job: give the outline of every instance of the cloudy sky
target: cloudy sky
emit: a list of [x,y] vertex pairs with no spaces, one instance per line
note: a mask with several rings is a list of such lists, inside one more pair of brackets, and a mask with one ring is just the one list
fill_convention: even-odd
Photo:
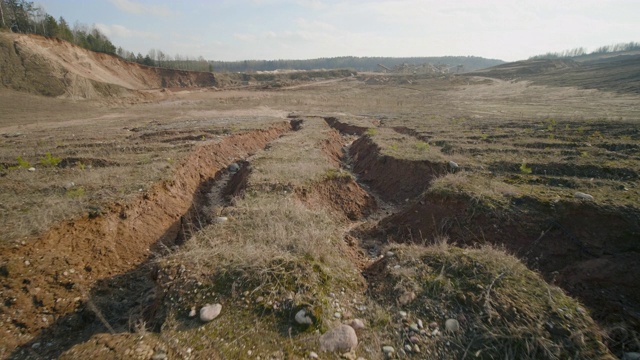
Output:
[[62,15],[70,23],[77,21],[98,27],[109,36],[114,44],[128,50],[145,54],[152,48],[160,49],[169,54],[200,56],[212,60],[282,59],[303,59],[340,56],[423,56],[472,55],[512,61],[547,52],[583,47],[590,51],[599,46],[622,42],[640,41],[640,0],[322,0],[38,0],[47,12],[57,18]]

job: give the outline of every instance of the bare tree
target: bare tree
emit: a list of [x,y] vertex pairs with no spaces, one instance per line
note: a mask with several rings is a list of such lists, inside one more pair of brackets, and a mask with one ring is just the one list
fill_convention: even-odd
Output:
[[0,16],[2,20],[2,26],[5,27],[6,27],[5,18],[4,20],[3,4],[2,6],[3,2],[4,1],[0,1]]

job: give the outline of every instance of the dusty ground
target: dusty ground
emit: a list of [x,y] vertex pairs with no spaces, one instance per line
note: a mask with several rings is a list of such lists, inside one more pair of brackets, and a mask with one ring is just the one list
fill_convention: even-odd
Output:
[[[318,335],[342,321],[358,317],[367,321],[354,354],[369,359],[383,358],[382,345],[394,345],[396,357],[490,358],[496,354],[524,358],[598,358],[639,350],[640,313],[639,252],[640,98],[636,94],[540,85],[474,76],[439,78],[378,78],[368,74],[261,89],[260,83],[243,89],[176,89],[140,97],[144,103],[45,97],[0,89],[1,254],[0,356],[11,358],[150,358],[164,354],[172,358],[302,358],[317,350]],[[409,329],[418,318],[442,329],[447,318],[458,318],[463,332],[432,337]],[[189,310],[211,302],[223,303],[223,315],[208,325],[187,317]],[[318,318],[309,329],[299,329],[291,318],[304,307]],[[225,168],[237,161],[243,170],[231,175]],[[574,198],[577,191],[593,195],[593,202]],[[488,246],[498,246],[519,259],[507,255]]]

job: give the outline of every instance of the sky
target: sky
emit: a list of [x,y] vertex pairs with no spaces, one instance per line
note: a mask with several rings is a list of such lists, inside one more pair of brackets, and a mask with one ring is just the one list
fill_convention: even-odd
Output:
[[430,56],[477,56],[508,61],[522,60],[534,55],[581,47],[591,51],[600,46],[640,40],[640,0],[323,0],[36,0],[48,13],[57,18],[62,16],[71,24],[77,21],[97,27],[107,35],[115,45],[127,50],[146,55],[150,49],[158,49],[173,56],[177,54],[223,61],[289,59],[307,59],[342,56],[374,56],[397,57]]

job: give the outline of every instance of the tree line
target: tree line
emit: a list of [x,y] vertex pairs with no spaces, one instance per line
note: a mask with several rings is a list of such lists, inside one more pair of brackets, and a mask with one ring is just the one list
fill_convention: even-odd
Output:
[[455,67],[462,65],[466,71],[470,71],[502,64],[504,62],[500,60],[471,56],[418,57],[360,57],[346,56],[342,57],[322,58],[306,60],[252,60],[227,62],[223,61],[209,61],[215,71],[220,72],[248,72],[281,70],[279,69],[294,70],[335,69],[352,69],[356,71],[379,71],[383,69],[380,65],[389,68],[393,68],[404,64],[419,65],[427,63],[437,65],[443,65],[447,67]]
[[549,52],[545,54],[538,55],[530,57],[529,60],[544,59],[551,59],[570,58],[582,56],[592,54],[600,54],[622,52],[629,51],[640,50],[640,43],[636,42],[629,42],[627,43],[621,43],[599,47],[590,53],[583,47],[565,50],[560,52]]
[[5,28],[17,33],[25,33],[34,34],[61,39],[92,51],[117,55],[126,60],[149,66],[154,66],[173,69],[196,71],[212,71],[212,66],[201,56],[197,58],[178,54],[172,56],[160,50],[152,49],[144,56],[140,53],[136,54],[121,47],[116,47],[107,36],[94,26],[90,26],[77,22],[72,27],[63,17],[55,18],[49,14],[40,6],[31,1],[23,0],[0,0],[0,28]]
[[117,55],[126,60],[149,66],[180,70],[195,71],[212,72],[213,68],[202,56],[194,57],[177,54],[173,56],[158,49],[150,49],[146,55],[139,53],[136,54],[120,47],[118,47],[116,51]]
[[81,47],[94,51],[112,54],[115,54],[116,48],[107,37],[94,26],[90,27],[84,24],[77,22],[71,27],[67,21],[62,17],[56,19],[45,11],[41,6],[37,5],[30,1],[22,0],[0,0],[0,28],[10,28],[11,31],[19,33],[29,33],[58,38],[75,44]]

